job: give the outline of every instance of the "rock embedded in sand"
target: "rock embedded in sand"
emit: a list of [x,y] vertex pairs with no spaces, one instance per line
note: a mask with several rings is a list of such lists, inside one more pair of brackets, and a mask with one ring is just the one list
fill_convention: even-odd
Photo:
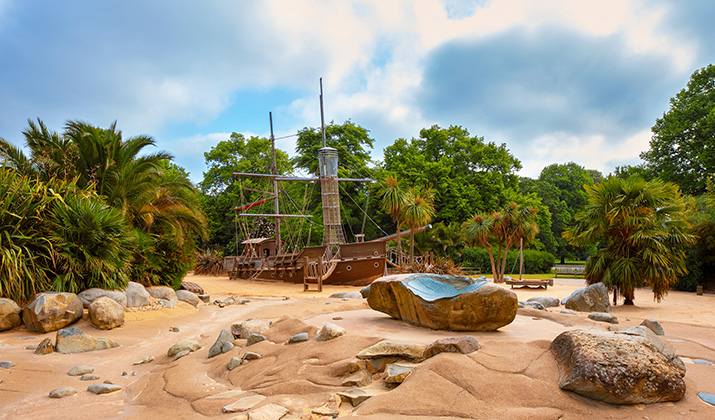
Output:
[[167,353],[168,357],[173,357],[184,351],[193,352],[198,350],[202,348],[202,345],[198,341],[185,339],[178,342],[171,346]]
[[[186,356],[192,352],[189,350],[184,350],[178,353],[174,356],[174,360],[177,360],[181,358]],[[133,372],[132,375],[133,377],[135,374],[135,372]]]
[[451,353],[468,354],[477,351],[480,347],[477,339],[472,336],[467,336],[465,337],[453,337],[437,340],[426,347],[424,353],[424,358],[427,359],[432,357],[440,353]]
[[371,284],[368,303],[371,308],[411,324],[434,329],[458,331],[492,331],[509,324],[515,319],[517,313],[518,299],[513,291],[484,281],[480,281],[467,277],[459,276],[424,274],[386,276],[376,280]]
[[604,284],[599,282],[582,289],[578,289],[562,301],[566,309],[570,309],[582,312],[611,312],[611,305],[609,299],[608,290]]
[[22,310],[22,319],[27,329],[31,331],[43,333],[55,331],[77,321],[82,317],[84,308],[80,299],[73,293],[47,292],[38,294],[36,298],[27,306]]
[[176,305],[172,302],[168,300],[164,299],[160,299],[157,303],[163,307],[168,308],[174,308],[175,306]]
[[684,382],[685,368],[682,362],[670,348],[651,331],[644,327],[635,327],[624,331],[616,333],[580,330],[567,331],[559,335],[551,344],[551,351],[559,367],[559,386],[564,390],[572,391],[586,397],[614,404],[636,404],[678,401],[684,396],[686,387]]
[[559,313],[571,315],[576,315],[576,311],[575,311],[571,309],[562,309]]
[[53,353],[55,351],[54,346],[50,338],[45,338],[38,344],[34,351],[34,354],[39,355],[44,355]]
[[331,340],[346,334],[346,330],[339,326],[331,323],[327,323],[316,333],[315,340],[318,341],[326,341]]
[[95,384],[88,387],[87,390],[95,394],[105,394],[115,392],[121,390],[121,387],[117,385],[100,383],[101,384]]
[[[232,343],[231,343],[234,339],[234,337],[230,330],[224,328],[220,333],[217,339],[210,349],[209,351],[208,358],[211,358],[223,353],[229,351],[234,348]],[[230,348],[224,346],[228,343],[231,344]]]
[[363,295],[358,291],[354,291],[352,292],[342,292],[334,293],[329,296],[329,298],[352,299],[363,299]]
[[520,301],[518,303],[518,308],[523,308],[539,310],[545,311],[546,310],[544,306],[541,303],[532,301],[528,301],[524,302]]
[[76,353],[107,349],[120,346],[117,342],[113,340],[105,338],[97,338],[87,335],[83,331],[76,327],[70,327],[72,328],[62,329],[57,332],[56,337],[55,350],[60,353]]
[[67,397],[73,395],[77,393],[77,389],[70,387],[63,387],[52,390],[49,394],[49,398],[62,398]]
[[256,360],[261,358],[262,357],[260,354],[253,352],[247,351],[249,352],[245,352],[242,358],[242,360]]
[[284,407],[277,404],[268,404],[251,411],[248,415],[248,420],[278,420],[284,417],[289,411],[288,409]]
[[605,322],[613,324],[619,324],[619,322],[618,318],[614,315],[606,313],[598,312],[593,312],[588,315],[588,318],[597,321],[601,322]]
[[527,302],[537,302],[541,304],[542,306],[546,308],[551,307],[556,307],[560,306],[560,301],[558,298],[545,296],[535,296],[537,297],[532,297],[528,299],[527,298]]
[[0,361],[0,367],[5,369],[9,369],[15,366],[15,363],[11,361]]
[[289,344],[304,342],[309,340],[309,337],[307,332],[303,332],[303,333],[296,334],[290,337],[288,341]]
[[125,292],[127,300],[127,307],[138,307],[145,306],[151,304],[151,295],[147,291],[144,286],[138,283],[129,281]]
[[252,334],[266,335],[265,334],[269,327],[269,323],[264,320],[258,319],[248,319],[236,324],[231,325],[231,332],[235,338],[240,339],[246,339]]
[[252,408],[266,399],[266,397],[262,395],[251,395],[239,399],[233,403],[227,405],[222,408],[222,413],[229,413],[244,412]]
[[243,359],[236,357],[232,357],[227,365],[227,369],[230,371],[241,365]]
[[388,357],[397,357],[404,358],[416,361],[420,361],[424,359],[425,345],[410,343],[404,343],[384,340],[359,352],[356,357],[360,359],[372,359]]
[[151,363],[155,359],[153,355],[148,355],[150,356],[147,356],[138,361],[134,362],[133,365],[139,365]]
[[124,307],[113,299],[105,296],[101,296],[96,299],[89,305],[88,312],[90,321],[94,327],[103,330],[107,330],[122,326],[124,324],[125,318]]
[[644,326],[652,330],[655,334],[660,336],[664,336],[664,332],[663,328],[660,323],[656,320],[652,319],[645,319],[640,325]]
[[20,317],[21,309],[16,302],[10,299],[4,298],[0,298],[0,331],[6,331],[21,325],[22,321]]
[[96,374],[92,373],[88,373],[81,376],[80,379],[82,381],[88,381],[92,380],[92,381],[100,379],[100,376]]
[[248,336],[246,346],[250,346],[259,342],[266,340],[266,336],[259,334],[252,333]]
[[67,375],[72,376],[80,376],[85,374],[92,373],[95,369],[92,367],[80,365],[74,367],[67,372]]
[[115,301],[120,304],[123,308],[127,307],[127,297],[125,291],[115,290],[107,290],[96,288],[91,288],[83,291],[78,294],[78,298],[79,297],[83,304],[84,308],[88,308],[91,303],[95,300],[101,297],[107,297]]
[[386,383],[395,384],[401,384],[410,374],[413,370],[415,366],[414,365],[410,365],[394,363],[387,365],[385,378],[384,379]]
[[149,293],[149,295],[156,299],[160,300],[164,299],[172,303],[178,303],[178,298],[175,291],[171,287],[165,286],[151,286],[144,289]]
[[195,307],[196,307],[201,303],[201,299],[194,293],[187,290],[179,290],[175,292],[176,294],[176,298],[180,301],[186,302],[190,304]]
[[344,401],[348,402],[354,407],[358,406],[361,403],[373,396],[373,395],[363,390],[358,388],[354,388],[347,391],[337,393],[341,398]]

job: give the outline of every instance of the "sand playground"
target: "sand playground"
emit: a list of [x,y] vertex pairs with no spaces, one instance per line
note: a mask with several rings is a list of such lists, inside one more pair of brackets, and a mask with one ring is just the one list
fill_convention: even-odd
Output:
[[[612,309],[623,328],[639,325],[644,319],[658,319],[665,331],[665,339],[686,364],[687,391],[683,399],[675,403],[617,406],[585,398],[558,388],[558,368],[549,350],[550,343],[560,332],[575,328],[608,330],[608,324],[587,319],[586,314],[566,315],[553,308],[548,312],[521,308],[514,322],[496,332],[478,333],[435,331],[412,326],[370,309],[364,299],[329,299],[331,293],[357,291],[359,287],[325,286],[322,293],[302,291],[302,285],[252,281],[230,281],[225,277],[188,276],[186,280],[199,284],[214,302],[233,295],[248,303],[224,307],[203,303],[197,308],[183,302],[170,309],[128,312],[123,327],[105,331],[96,330],[85,317],[74,325],[91,336],[111,338],[119,343],[120,347],[87,353],[36,355],[28,348],[46,338],[54,338],[56,333],[37,334],[22,327],[0,333],[0,360],[13,361],[14,367],[0,370],[0,419],[248,419],[248,412],[223,413],[223,407],[248,396],[261,405],[276,404],[289,409],[282,419],[336,418],[311,413],[337,392],[346,390],[345,381],[356,353],[384,339],[422,344],[448,337],[475,336],[481,348],[470,355],[442,353],[419,364],[399,386],[389,387],[378,381],[364,387],[373,396],[355,407],[343,401],[336,417],[379,420],[438,419],[715,419],[715,408],[698,398],[700,392],[715,394],[715,365],[706,363],[715,361],[715,295],[697,296],[693,293],[670,292],[660,304],[653,301],[649,290],[637,290],[634,306],[617,306]],[[234,350],[209,359],[207,353],[222,329],[249,318],[261,318],[273,323],[265,340],[247,349],[263,356],[230,371],[226,367],[231,358],[246,353],[245,340],[237,340]],[[544,289],[514,289],[520,301],[536,296],[565,297],[585,285],[583,279],[556,279],[554,286]],[[285,344],[290,336],[304,331],[312,335],[328,321],[346,329],[347,334],[334,340]],[[203,348],[177,360],[167,356],[167,349],[182,339],[198,340]],[[66,373],[77,365],[91,366],[100,379],[85,382]],[[107,380],[123,389],[99,396],[85,390],[89,385]],[[61,399],[48,398],[49,391],[66,386],[77,388],[77,394]],[[147,356],[155,356],[154,362],[138,365],[133,363]]]

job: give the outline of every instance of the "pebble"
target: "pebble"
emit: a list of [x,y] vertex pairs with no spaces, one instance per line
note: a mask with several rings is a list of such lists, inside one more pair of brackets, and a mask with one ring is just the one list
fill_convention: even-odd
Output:
[[241,365],[243,360],[237,357],[232,357],[229,362],[227,366],[228,371],[229,370],[232,370]]
[[113,385],[113,382],[109,380],[106,380],[102,382],[105,384]]
[[133,363],[134,365],[138,365],[150,363],[155,360],[154,356],[150,355],[149,355],[140,360]]
[[0,361],[0,367],[7,369],[11,368],[11,367],[15,366],[15,363],[11,361]]
[[174,332],[178,332],[180,331],[178,327],[171,327],[169,331]]
[[343,317],[337,316],[335,317],[333,317],[332,320],[343,320]]
[[62,398],[67,397],[73,395],[77,393],[77,390],[71,387],[63,387],[52,390],[49,394],[49,398]]
[[127,376],[128,374],[128,372],[124,371],[122,372],[122,376]]
[[91,373],[87,373],[89,374],[85,374],[80,377],[80,380],[84,381],[97,380],[100,378],[99,375]]

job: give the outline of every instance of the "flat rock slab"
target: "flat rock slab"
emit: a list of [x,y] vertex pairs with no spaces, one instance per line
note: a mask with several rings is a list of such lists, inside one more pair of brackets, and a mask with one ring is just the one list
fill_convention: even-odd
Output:
[[386,369],[386,375],[384,379],[386,383],[399,384],[403,382],[410,374],[413,370],[415,366],[413,365],[409,365],[394,363],[388,365]]
[[248,415],[248,420],[278,420],[282,418],[290,411],[286,408],[277,404],[267,404],[255,410],[251,411]]
[[226,405],[222,409],[222,413],[228,413],[243,412],[248,410],[252,408],[267,398],[262,395],[253,395],[251,396],[243,397],[231,404]]
[[558,298],[545,296],[535,296],[537,297],[532,297],[528,299],[527,298],[527,302],[536,302],[540,303],[543,307],[547,308],[548,307],[556,307],[560,306],[560,301]]
[[97,338],[87,335],[83,331],[76,327],[59,330],[56,335],[56,339],[55,350],[60,353],[76,353],[107,349],[120,346],[117,342],[113,340],[105,338]]
[[479,344],[476,338],[472,336],[468,336],[464,337],[453,337],[437,340],[427,346],[424,352],[424,359],[430,358],[440,353],[453,353],[468,354],[477,351],[479,348]]
[[11,361],[0,361],[0,367],[5,369],[9,369],[15,366],[15,363]]
[[185,351],[188,352],[185,354],[199,350],[202,346],[198,341],[192,340],[181,340],[170,347],[170,348],[167,352],[168,357],[173,357]]
[[423,360],[426,347],[425,345],[410,343],[403,343],[384,340],[359,352],[356,357],[360,359],[371,359],[389,357],[393,356],[418,361]]
[[435,329],[459,331],[492,331],[509,324],[516,318],[518,303],[517,295],[511,290],[483,281],[479,281],[468,277],[458,276],[426,274],[409,274],[388,276],[377,279],[371,285],[367,303],[373,309],[387,314],[395,318],[414,325]]
[[354,388],[347,391],[337,393],[341,398],[344,401],[348,402],[354,407],[358,406],[359,404],[372,397],[373,395],[359,388]]

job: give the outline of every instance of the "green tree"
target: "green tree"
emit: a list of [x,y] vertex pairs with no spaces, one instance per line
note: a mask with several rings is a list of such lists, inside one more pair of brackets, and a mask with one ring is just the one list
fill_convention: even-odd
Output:
[[518,159],[512,156],[504,144],[498,146],[492,142],[485,142],[482,137],[472,136],[462,127],[454,126],[444,129],[436,125],[420,131],[420,138],[408,140],[399,139],[385,149],[384,168],[411,185],[432,185],[436,191],[435,202],[438,221],[450,222],[463,222],[465,215],[503,206],[508,203],[507,199],[508,191],[518,191],[518,176],[514,173],[522,167]]
[[694,72],[691,76],[686,88],[677,93],[670,101],[670,108],[655,124],[652,128],[653,135],[650,144],[650,150],[642,153],[641,158],[645,160],[651,170],[664,180],[678,184],[684,192],[691,194],[703,194],[706,190],[706,180],[709,175],[715,173],[715,65],[711,64]]
[[536,208],[525,206],[518,206],[514,201],[501,210],[488,214],[478,214],[474,215],[464,223],[464,231],[467,242],[486,249],[490,258],[491,267],[495,283],[503,283],[508,252],[513,246],[518,246],[522,238],[525,243],[534,238],[538,232],[538,227],[535,223]]
[[618,295],[623,296],[626,304],[633,304],[635,289],[646,285],[651,287],[655,299],[660,301],[667,292],[669,287],[677,281],[677,276],[685,273],[685,249],[695,243],[695,237],[689,233],[690,225],[685,219],[684,204],[677,185],[659,180],[648,181],[632,178],[626,180],[611,177],[597,185],[585,187],[588,197],[588,204],[585,210],[577,216],[577,224],[566,232],[566,237],[572,244],[587,245],[605,241],[607,245],[588,258],[585,270],[585,276],[589,284],[603,282],[609,289],[614,291],[614,305]]

